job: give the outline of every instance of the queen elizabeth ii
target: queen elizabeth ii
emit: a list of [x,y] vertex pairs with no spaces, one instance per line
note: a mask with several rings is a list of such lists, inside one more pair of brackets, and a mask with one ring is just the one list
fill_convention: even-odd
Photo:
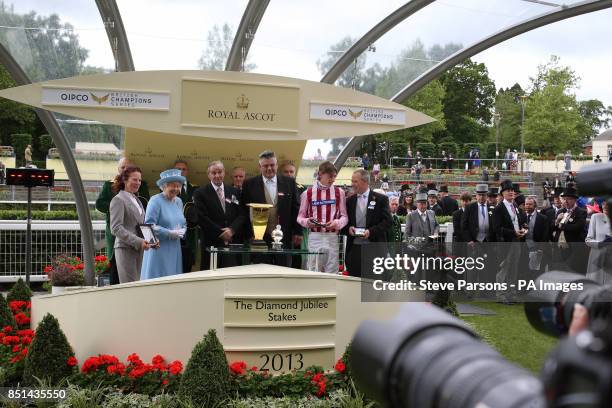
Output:
[[150,199],[145,216],[145,224],[154,224],[153,229],[159,240],[159,248],[147,252],[144,257],[140,276],[141,280],[174,275],[182,272],[182,261],[180,239],[185,235],[186,223],[182,210],[182,201],[178,196],[185,181],[179,169],[170,169],[161,173],[157,185],[163,191]]

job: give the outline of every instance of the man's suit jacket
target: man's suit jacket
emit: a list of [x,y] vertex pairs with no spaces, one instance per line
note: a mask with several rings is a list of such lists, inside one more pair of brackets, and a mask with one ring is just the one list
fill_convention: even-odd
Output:
[[[461,222],[461,229],[464,241],[468,242],[472,241],[476,242],[479,230],[479,204],[477,201],[469,204],[465,209]],[[489,242],[494,241],[492,232],[493,230],[493,220],[492,214],[489,214],[489,206],[485,202],[485,210],[489,219],[489,228],[485,235],[485,239]]]
[[[517,241],[512,220],[504,202],[502,201],[497,205],[493,211],[493,230],[496,235],[496,240],[499,242],[512,242]],[[515,209],[518,219],[518,223],[519,229],[525,224],[526,220],[524,212],[519,209]]]
[[[584,209],[576,206],[573,213],[570,217],[570,220],[564,225],[562,229],[558,226],[554,227],[557,231],[555,235],[557,239],[563,229],[566,242],[584,242],[587,234],[586,227],[586,223],[587,211]],[[568,210],[564,208],[559,212],[565,214]]]
[[459,210],[459,206],[456,200],[449,196],[445,196],[439,201],[439,205],[440,205],[443,211],[442,215],[446,215],[448,216],[453,215],[455,211]]
[[[297,194],[296,183],[294,179],[277,174],[277,214],[283,235],[283,243],[285,248],[291,248],[292,238],[293,235],[302,235],[302,228],[297,222],[297,217],[299,210],[300,202],[300,198]],[[249,215],[247,204],[252,203],[266,203],[266,200],[262,175],[258,175],[244,181],[242,192],[242,204],[244,213]],[[248,239],[253,237],[252,226],[248,216],[245,223],[245,237]],[[264,238],[267,242],[271,242],[271,236],[265,233]]]
[[452,216],[453,228],[453,242],[464,242],[461,222],[464,211],[462,207],[453,212]]
[[[368,240],[371,242],[387,242],[387,233],[392,224],[392,219],[389,206],[388,197],[370,190],[367,201],[366,212],[366,228],[370,231]],[[356,227],[356,217],[357,195],[355,194],[347,199],[347,211],[349,219],[348,223],[342,231],[342,233],[348,236],[347,243],[347,252],[352,245],[355,237],[348,233],[349,227]],[[369,204],[374,201],[374,206]]]
[[433,211],[436,216],[440,216],[444,215],[444,212],[442,208],[439,203],[437,203],[432,206],[429,206],[428,204],[428,210]]
[[558,214],[557,213],[555,208],[551,206],[541,211],[541,215],[542,214],[547,217],[548,221],[548,229],[550,238],[550,241],[554,241],[555,236],[555,221]]
[[[531,216],[535,215],[536,217],[533,229],[533,242],[549,242],[550,240],[549,220],[546,216],[541,213],[536,212]],[[529,222],[527,214],[525,223]]]
[[224,184],[225,206],[225,211],[224,211],[217,194],[216,190],[211,183],[195,190],[193,197],[197,211],[199,224],[203,233],[202,242],[203,247],[214,246],[223,246],[224,244],[222,240],[217,237],[222,233],[223,228],[231,228],[234,233],[231,243],[242,243],[241,238],[243,235],[244,226],[247,217],[241,204],[238,200],[238,194],[236,190],[228,184]]
[[439,231],[439,225],[435,219],[435,215],[434,211],[430,210],[426,210],[427,217],[429,224],[430,232],[424,229],[422,223],[420,214],[418,210],[416,210],[409,214],[406,218],[405,234],[403,235],[406,237],[427,237],[431,235],[437,235]]

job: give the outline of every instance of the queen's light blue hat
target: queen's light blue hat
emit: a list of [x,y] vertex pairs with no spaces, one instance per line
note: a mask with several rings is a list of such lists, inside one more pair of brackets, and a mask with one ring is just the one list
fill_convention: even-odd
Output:
[[156,182],[157,186],[161,189],[163,184],[171,182],[178,182],[182,184],[187,180],[181,174],[181,170],[177,169],[169,169],[160,173],[160,179]]

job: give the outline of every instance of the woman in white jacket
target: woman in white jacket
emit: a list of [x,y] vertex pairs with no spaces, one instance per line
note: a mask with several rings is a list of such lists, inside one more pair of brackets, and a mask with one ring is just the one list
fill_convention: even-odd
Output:
[[[591,249],[589,257],[586,277],[601,284],[612,283],[612,264],[609,263],[612,261],[612,243],[604,243],[604,239],[611,234],[610,221],[608,214],[608,209],[606,201],[602,205],[603,213],[592,214],[590,221],[588,233],[585,242]],[[606,266],[606,259],[608,259],[608,263]]]

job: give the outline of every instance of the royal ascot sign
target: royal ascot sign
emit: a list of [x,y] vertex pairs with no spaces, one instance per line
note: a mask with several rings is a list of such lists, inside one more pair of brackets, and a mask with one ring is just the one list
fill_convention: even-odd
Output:
[[168,110],[170,106],[170,95],[166,92],[144,92],[128,90],[90,89],[66,88],[44,87],[42,89],[41,104],[47,106],[72,106],[102,108],[133,109],[160,110]]
[[338,121],[347,122],[376,123],[386,125],[402,125],[406,120],[406,112],[403,110],[380,108],[374,108],[361,106],[335,105],[315,103],[310,103],[310,119]]
[[422,125],[435,120],[428,116],[380,97],[328,84],[292,78],[240,72],[218,71],[136,71],[66,78],[1,90],[0,97],[74,117],[132,128],[172,135],[197,136],[212,139],[263,140],[290,141],[347,137],[380,133]]

